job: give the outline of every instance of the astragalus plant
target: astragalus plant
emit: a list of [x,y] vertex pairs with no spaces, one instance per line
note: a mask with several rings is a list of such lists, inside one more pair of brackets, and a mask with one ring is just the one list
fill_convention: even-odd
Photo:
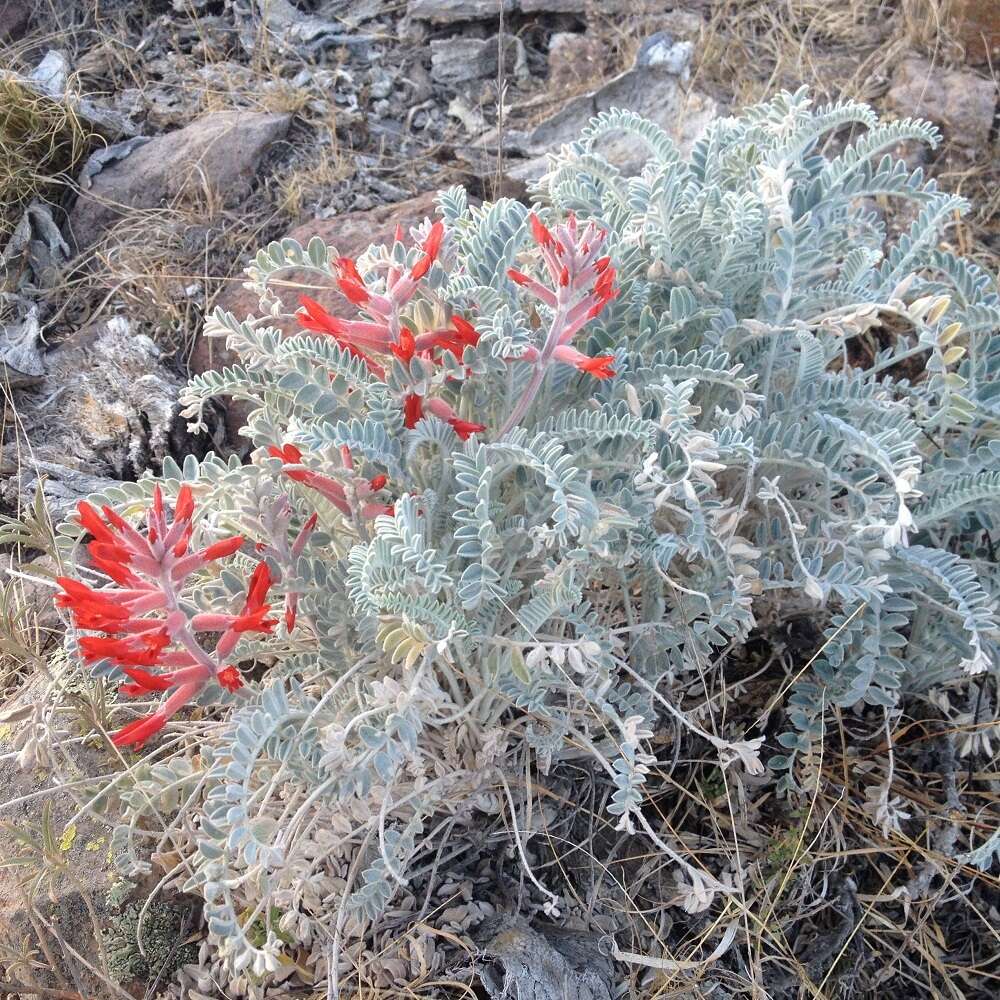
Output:
[[[656,964],[655,930],[634,914],[601,907],[606,890],[552,862],[561,852],[545,828],[578,803],[545,787],[586,789],[594,866],[628,837],[632,856],[661,858],[678,890],[666,903],[717,916],[732,942],[753,852],[730,859],[667,820],[678,791],[669,776],[681,748],[714,754],[724,781],[810,797],[833,712],[864,705],[890,728],[905,699],[963,689],[996,673],[998,571],[989,554],[1000,494],[1000,300],[988,275],[947,248],[947,230],[966,206],[887,153],[905,140],[936,142],[935,128],[914,120],[881,124],[868,107],[850,102],[814,109],[802,91],[713,123],[685,161],[658,127],[620,110],[601,115],[552,161],[531,209],[512,199],[474,207],[460,188],[439,196],[438,218],[348,261],[320,241],[271,243],[247,270],[261,297],[261,319],[215,313],[207,332],[227,338],[242,364],[193,379],[183,401],[193,426],[213,396],[249,401],[250,462],[194,459],[83,505],[63,535],[76,575],[61,582],[78,663],[108,687],[116,746],[143,750],[124,779],[116,850],[125,869],[146,872],[157,854],[168,881],[204,897],[210,948],[241,990],[257,990],[290,967],[335,991],[363,979],[386,984],[414,973],[394,948],[430,911],[431,890],[453,870],[514,873],[526,911],[593,919],[619,957]],[[814,624],[814,643],[766,658],[769,697],[746,707],[719,686],[723,671],[804,618]],[[642,174],[625,179],[598,153],[603,136],[625,130],[650,153]],[[908,816],[885,786],[866,805],[875,824],[898,830]],[[878,207],[888,199],[912,203],[911,225],[891,237]],[[308,298],[287,287],[289,270],[312,272]],[[466,898],[466,930],[491,909]],[[294,316],[300,329],[292,336],[270,324]]]

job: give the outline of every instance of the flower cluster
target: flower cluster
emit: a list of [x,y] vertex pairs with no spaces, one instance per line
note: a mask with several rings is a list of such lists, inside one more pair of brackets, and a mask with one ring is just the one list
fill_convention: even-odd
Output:
[[609,302],[618,297],[619,289],[615,284],[616,272],[609,257],[600,254],[608,234],[591,220],[581,229],[574,214],[569,213],[566,223],[552,231],[533,213],[529,216],[533,235],[546,271],[553,287],[517,269],[508,269],[507,276],[551,310],[552,317],[542,348],[529,347],[520,358],[534,364],[533,374],[524,392],[501,430],[501,435],[518,425],[527,412],[541,386],[549,364],[557,362],[570,365],[599,379],[606,379],[615,375],[612,355],[590,357],[572,346],[570,342],[589,321],[597,317]]
[[[600,255],[607,233],[591,221],[581,228],[573,215],[553,232],[532,212],[529,217],[534,239],[553,288],[516,269],[508,269],[507,276],[554,312],[543,347],[529,347],[517,360],[533,363],[536,372],[523,399],[523,408],[506,423],[504,431],[515,425],[531,402],[550,361],[568,364],[601,380],[614,376],[613,355],[590,357],[572,346],[570,341],[619,294],[610,257]],[[401,321],[400,311],[412,298],[441,250],[444,233],[442,223],[436,222],[420,247],[423,256],[407,271],[391,265],[383,292],[372,290],[352,259],[341,257],[336,261],[337,285],[344,297],[362,312],[363,319],[347,320],[332,316],[317,301],[301,295],[298,318],[304,329],[330,335],[350,354],[363,360],[374,376],[385,379],[385,368],[373,355],[392,355],[407,365],[415,356],[439,364],[442,351],[461,359],[466,347],[478,345],[480,337],[472,323],[458,315],[452,316],[449,327],[415,333]],[[486,430],[486,424],[462,420],[447,400],[410,393],[402,400],[405,427],[412,429],[428,413],[448,423],[462,440]],[[397,226],[396,243],[402,243],[402,231]]]
[[351,496],[346,485],[328,476],[304,466],[302,451],[294,444],[286,444],[281,447],[273,446],[268,449],[270,456],[280,459],[283,463],[282,473],[290,479],[317,491],[335,506],[340,512],[349,517],[356,513],[363,519],[371,519],[381,514],[392,515],[394,507],[369,500],[372,495],[384,489],[388,479],[383,473],[368,480],[354,476],[355,469],[350,450],[346,447],[341,449],[343,470],[351,476],[352,481]]
[[[152,507],[146,512],[145,534],[107,505],[99,512],[84,500],[78,505],[77,518],[92,540],[86,545],[92,566],[118,585],[98,589],[68,577],[57,579],[62,591],[55,603],[70,610],[77,629],[104,634],[80,636],[78,644],[85,663],[109,662],[130,680],[121,686],[121,693],[132,696],[171,692],[158,710],[127,725],[112,736],[116,746],[140,746],[213,680],[232,692],[243,686],[239,669],[225,662],[244,632],[270,633],[278,622],[269,617],[268,593],[273,582],[267,562],[259,562],[250,579],[245,603],[239,614],[213,613],[190,614],[181,606],[180,595],[189,578],[214,561],[233,555],[245,544],[242,536],[230,536],[194,552],[189,551],[195,508],[192,490],[186,485],[180,489],[170,521],[158,486],[154,491]],[[198,637],[203,633],[220,633],[213,655],[206,651]]]

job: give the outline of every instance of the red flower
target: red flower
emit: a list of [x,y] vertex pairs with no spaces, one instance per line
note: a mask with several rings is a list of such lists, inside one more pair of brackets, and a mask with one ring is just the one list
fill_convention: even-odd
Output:
[[479,342],[480,337],[473,325],[463,318],[455,315],[452,319],[452,323],[456,334],[461,343],[470,346],[476,346]]
[[433,224],[427,237],[421,245],[424,255],[411,269],[411,278],[415,281],[424,277],[436,259],[439,253],[444,234],[443,222],[438,221]]
[[235,692],[243,686],[242,676],[236,666],[230,665],[221,670],[217,676],[217,681],[222,687],[231,692]]
[[421,396],[417,394],[410,394],[405,397],[403,410],[404,414],[404,426],[409,429],[413,429],[423,416],[423,400]]
[[543,247],[551,245],[553,241],[552,233],[541,223],[536,214],[533,212],[529,214],[529,220],[534,238],[537,244]]
[[148,739],[164,728],[168,719],[160,713],[155,713],[147,717],[136,720],[126,725],[113,735],[112,743],[118,747],[134,746],[138,751]]
[[[331,477],[322,474],[303,465],[301,451],[293,445],[285,445],[280,448],[271,445],[268,450],[270,455],[282,459],[286,464],[283,473],[291,479],[319,492],[346,516],[351,516],[352,508],[344,485]],[[385,511],[383,505],[366,504],[361,508],[360,515],[365,518],[372,518]],[[362,480],[356,484],[355,493],[359,499],[364,499],[373,491],[370,482]],[[349,450],[344,448],[344,461],[346,470],[354,470]]]
[[486,429],[485,425],[471,422],[460,419],[454,409],[441,398],[433,398],[426,401],[427,409],[434,415],[448,423],[455,431],[461,440],[466,440],[473,434],[482,432]]
[[[94,567],[104,572],[117,586],[98,589],[64,576],[58,580],[62,592],[56,596],[56,605],[69,610],[78,629],[99,634],[81,635],[77,643],[85,661],[107,660],[116,665],[130,682],[121,685],[122,695],[133,696],[167,693],[166,701],[154,714],[127,724],[112,737],[116,746],[139,746],[157,732],[219,672],[219,646],[212,655],[196,638],[197,631],[219,630],[225,635],[251,629],[269,632],[275,623],[264,618],[268,607],[263,602],[271,583],[266,564],[260,562],[251,579],[246,608],[242,615],[187,615],[178,600],[186,578],[210,562],[232,555],[243,545],[243,537],[236,536],[215,541],[196,553],[185,554],[194,529],[195,501],[190,485],[179,489],[172,518],[168,516],[159,487],[155,488],[144,533],[108,506],[99,513],[84,501],[78,507],[79,524],[94,538],[87,546]],[[154,674],[152,667],[167,668]]]
[[137,666],[142,667],[156,665],[159,661],[161,652],[172,642],[164,629],[152,629],[145,633],[118,638],[112,637],[84,636],[79,639],[79,646],[86,662],[92,662],[102,659],[107,659],[119,665]]

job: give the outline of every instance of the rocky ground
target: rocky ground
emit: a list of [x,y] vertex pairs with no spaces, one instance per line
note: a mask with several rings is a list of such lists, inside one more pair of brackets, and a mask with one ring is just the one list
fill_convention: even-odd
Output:
[[[938,152],[905,150],[946,185],[975,200],[976,209],[954,232],[960,249],[996,271],[1000,253],[997,79],[991,68],[1000,64],[1000,7],[995,0],[679,0],[155,0],[95,2],[0,0],[0,566],[15,570],[0,586],[0,689],[12,694],[43,661],[58,629],[32,580],[50,571],[36,556],[51,526],[79,497],[112,480],[130,479],[188,452],[241,451],[239,411],[217,412],[210,432],[192,439],[177,416],[176,397],[187,375],[226,363],[224,349],[200,336],[205,313],[219,305],[242,315],[256,310],[256,299],[242,287],[241,270],[259,245],[288,234],[304,242],[315,233],[348,256],[431,213],[433,192],[454,182],[467,185],[476,197],[526,196],[549,151],[573,140],[593,113],[624,105],[658,121],[686,148],[713,117],[779,88],[808,83],[820,98],[859,96],[892,115],[927,117],[940,125],[947,142]],[[1,916],[25,936],[52,920],[64,931],[17,963],[0,952],[13,980],[28,981],[55,955],[85,954],[96,914],[80,902],[102,891],[103,831],[82,831],[68,842],[0,837],[4,862],[43,849],[59,861],[51,883],[31,905],[17,877],[7,882]],[[23,829],[63,829],[73,810],[43,815],[41,798],[12,773],[3,779],[18,804],[7,815]],[[30,719],[30,683],[7,709],[5,728]],[[635,150],[612,142],[609,153],[625,173],[635,167]],[[108,762],[75,760],[69,770],[81,781]],[[63,976],[79,997],[85,960]]]

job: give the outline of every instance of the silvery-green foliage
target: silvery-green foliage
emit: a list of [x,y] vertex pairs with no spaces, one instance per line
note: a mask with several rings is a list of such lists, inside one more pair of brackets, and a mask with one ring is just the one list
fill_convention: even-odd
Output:
[[[782,702],[781,753],[769,761],[793,790],[798,759],[821,741],[827,710],[864,703],[893,709],[904,695],[996,669],[999,633],[990,534],[1000,514],[1000,347],[1000,297],[988,275],[943,247],[943,234],[965,204],[888,154],[904,138],[937,142],[933,126],[909,120],[881,125],[869,108],[850,102],[817,109],[798,91],[713,123],[685,161],[658,127],[622,110],[603,113],[552,161],[535,194],[543,219],[598,220],[622,290],[577,341],[588,354],[613,354],[616,375],[602,382],[563,366],[554,367],[520,427],[498,436],[530,373],[517,359],[538,338],[536,308],[507,277],[507,268],[534,252],[525,207],[508,199],[474,209],[458,188],[439,198],[449,238],[430,275],[436,298],[415,301],[408,319],[425,330],[457,310],[473,321],[481,340],[448,366],[394,361],[382,381],[332,340],[217,313],[209,325],[241,355],[240,365],[196,378],[186,392],[189,418],[217,394],[254,401],[247,431],[258,451],[246,467],[213,458],[163,470],[168,488],[195,481],[220,522],[268,543],[268,506],[286,492],[296,506],[291,531],[316,509],[322,525],[296,563],[283,568],[282,588],[299,592],[304,629],[259,643],[264,670],[254,692],[202,730],[199,768],[150,769],[128,801],[132,830],[168,813],[206,903],[209,927],[236,968],[274,969],[280,938],[248,935],[248,925],[294,909],[335,934],[381,917],[418,859],[433,857],[442,816],[469,825],[472,809],[506,809],[496,778],[516,743],[543,769],[575,756],[590,757],[609,785],[608,810],[621,828],[655,836],[641,810],[654,759],[649,737],[670,705],[664,683],[736,655],[756,625],[808,614],[825,631],[814,661]],[[263,449],[288,442],[312,453],[314,466],[335,475],[342,446],[371,474],[387,474],[396,514],[351,524],[313,492],[288,482]],[[291,266],[331,278],[331,251],[314,240],[306,250],[286,240],[260,251],[249,272],[270,311],[288,312],[270,281]],[[413,392],[447,392],[459,414],[489,428],[462,443],[446,422],[428,418],[405,430],[400,400]],[[595,151],[598,137],[622,129],[650,149],[640,175],[625,179]],[[757,733],[710,734],[688,721],[723,757],[756,768]],[[893,240],[874,204],[876,195],[914,202],[913,223]],[[858,135],[833,156],[822,151],[848,126]],[[318,850],[316,827],[333,830],[337,846]],[[672,852],[699,893],[705,880]],[[312,893],[315,878],[343,890]]]

